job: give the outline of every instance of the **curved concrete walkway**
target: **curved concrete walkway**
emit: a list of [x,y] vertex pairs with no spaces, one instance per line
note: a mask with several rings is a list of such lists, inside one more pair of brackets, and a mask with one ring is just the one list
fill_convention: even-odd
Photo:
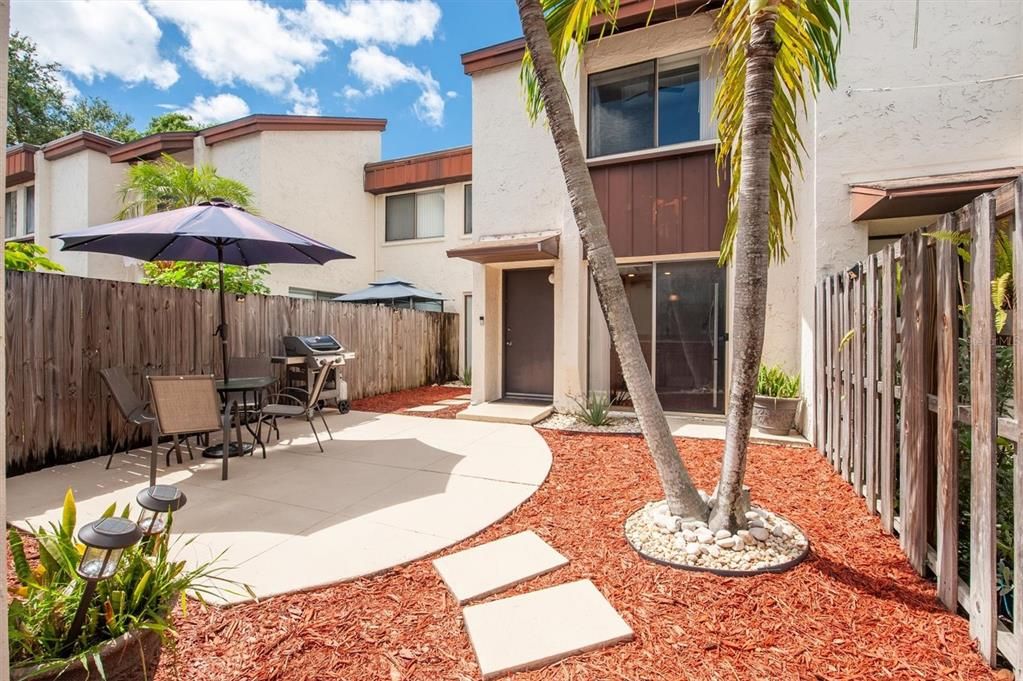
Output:
[[[258,598],[308,589],[378,572],[434,553],[488,527],[529,498],[548,475],[552,453],[538,432],[527,426],[354,412],[327,417],[334,441],[321,432],[325,453],[320,453],[305,422],[282,422],[281,441],[268,448],[266,461],[259,455],[231,460],[230,480],[221,482],[219,461],[198,460],[161,469],[158,482],[178,485],[189,501],[174,519],[180,555],[190,563],[209,560],[223,553],[222,564],[234,566],[225,576],[251,586]],[[148,450],[138,450],[129,456],[117,455],[110,470],[104,470],[105,457],[43,470],[7,480],[8,518],[22,529],[58,519],[65,490],[71,486],[79,503],[78,517],[82,523],[98,516],[110,503],[127,504],[148,481]],[[221,592],[225,603],[248,601],[248,595]]]

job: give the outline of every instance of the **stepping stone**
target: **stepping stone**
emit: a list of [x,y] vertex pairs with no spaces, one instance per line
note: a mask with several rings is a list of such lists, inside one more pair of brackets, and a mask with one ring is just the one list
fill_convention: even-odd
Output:
[[454,399],[446,399],[434,403],[437,405],[443,405],[448,406],[461,405],[463,404],[468,400]]
[[448,408],[444,405],[440,405],[434,404],[432,405],[423,405],[410,408],[403,410],[406,412],[411,412],[430,413],[439,411]]
[[541,667],[578,653],[589,651],[632,639],[633,631],[590,580],[581,580],[520,595],[467,607],[463,611],[463,618],[484,679],[490,679],[514,672]]
[[499,592],[535,577],[552,571],[569,563],[566,558],[531,531],[525,531],[434,560],[433,564],[447,586],[460,604]]

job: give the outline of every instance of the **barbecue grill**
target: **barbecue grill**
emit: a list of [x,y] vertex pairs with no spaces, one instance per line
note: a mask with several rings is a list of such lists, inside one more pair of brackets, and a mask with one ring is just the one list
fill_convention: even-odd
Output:
[[289,383],[303,383],[307,390],[314,384],[316,374],[320,371],[320,367],[336,359],[339,363],[331,369],[333,375],[328,378],[321,395],[323,401],[333,401],[341,413],[347,413],[350,409],[347,384],[342,377],[338,375],[336,367],[355,357],[355,352],[346,351],[337,339],[330,335],[292,336],[282,337],[286,356],[283,360],[287,367]]

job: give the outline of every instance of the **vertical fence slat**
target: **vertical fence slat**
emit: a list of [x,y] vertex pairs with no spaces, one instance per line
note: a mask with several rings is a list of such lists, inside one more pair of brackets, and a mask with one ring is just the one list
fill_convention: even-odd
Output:
[[971,549],[969,610],[971,635],[976,640],[979,652],[990,663],[994,663],[996,652],[996,507],[995,467],[997,421],[995,389],[995,336],[990,283],[994,278],[993,257],[995,228],[993,198],[989,195],[982,195],[973,202],[973,237],[971,241],[970,367],[972,431],[971,461],[970,542]]
[[[937,314],[936,334],[937,340],[937,360],[936,507],[936,571],[938,599],[951,611],[955,612],[958,606],[958,571],[957,567],[958,519],[958,432],[955,420],[957,413],[957,364],[958,324],[956,299],[957,269],[957,256],[952,242],[938,239],[935,243]],[[949,233],[956,228],[951,215],[942,216],[938,229]]]
[[876,505],[877,493],[876,489],[877,419],[877,299],[876,295],[877,273],[877,255],[872,255],[867,259],[865,290],[865,326],[866,345],[865,360],[865,449],[864,494],[869,512],[874,515],[877,509]]
[[864,461],[864,413],[865,385],[863,368],[864,340],[863,309],[863,272],[862,267],[856,278],[851,281],[853,294],[852,299],[852,359],[851,386],[854,398],[852,407],[853,417],[853,443],[850,467],[852,477],[851,481],[856,492],[862,496],[863,490],[862,484]]
[[881,507],[881,522],[885,531],[891,533],[894,525],[894,486],[895,408],[894,401],[896,333],[895,264],[893,245],[884,248],[882,264],[882,348],[880,361],[882,380],[880,450],[880,468],[879,472]]
[[926,541],[927,519],[926,494],[926,434],[929,417],[925,360],[927,353],[925,345],[932,342],[925,332],[926,323],[924,279],[925,271],[926,245],[922,234],[914,233],[903,240],[903,333],[901,345],[901,404],[903,409],[902,440],[905,446],[900,452],[900,512],[901,524],[900,541],[910,563],[919,574],[924,574],[926,567]]
[[851,289],[851,282],[847,273],[843,273],[839,279],[841,290],[841,302],[840,306],[841,320],[841,329],[840,342],[842,342],[841,357],[841,384],[842,388],[841,397],[841,448],[840,455],[841,473],[845,480],[850,481],[850,464],[852,444],[852,380],[851,343],[848,335],[851,329],[850,309]]
[[829,315],[830,321],[829,352],[831,369],[829,402],[832,406],[830,415],[829,432],[829,460],[836,469],[840,450],[839,421],[841,399],[840,392],[840,368],[838,358],[838,347],[840,339],[839,326],[839,313],[837,276],[833,275],[828,279],[829,293]]
[[827,408],[826,399],[827,391],[825,387],[826,365],[826,334],[825,297],[823,281],[819,281],[815,289],[815,357],[814,390],[816,394],[815,405],[815,413],[814,445],[821,454],[826,452],[825,441],[826,426],[824,420]]
[[[1014,357],[1013,388],[1016,422],[1020,424],[1023,407],[1023,282],[1023,214],[1023,175],[1016,182],[1013,194],[1014,221],[1012,238],[1013,274],[1015,292],[1013,323]],[[1021,458],[1023,446],[1017,441],[1013,464],[1013,537],[1013,629],[1012,644],[1015,648],[1016,658],[1014,669],[1016,679],[1023,678],[1023,462]]]

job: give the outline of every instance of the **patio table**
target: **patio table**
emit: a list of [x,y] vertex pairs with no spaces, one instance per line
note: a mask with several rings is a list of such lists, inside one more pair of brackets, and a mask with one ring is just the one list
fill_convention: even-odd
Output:
[[[217,379],[214,386],[224,401],[224,429],[222,442],[227,444],[228,455],[224,456],[224,444],[207,447],[202,454],[206,458],[222,458],[222,480],[228,479],[228,461],[230,457],[241,456],[253,450],[254,445],[244,443],[242,436],[240,413],[235,422],[236,440],[229,443],[229,434],[232,415],[239,410],[237,401],[231,398],[232,394],[241,393],[243,404],[250,392],[255,398],[265,389],[278,381],[274,376],[263,376],[261,377],[246,377],[230,378],[226,381]],[[261,443],[258,433],[252,430],[251,426],[246,422],[245,427],[256,439],[257,443]]]

